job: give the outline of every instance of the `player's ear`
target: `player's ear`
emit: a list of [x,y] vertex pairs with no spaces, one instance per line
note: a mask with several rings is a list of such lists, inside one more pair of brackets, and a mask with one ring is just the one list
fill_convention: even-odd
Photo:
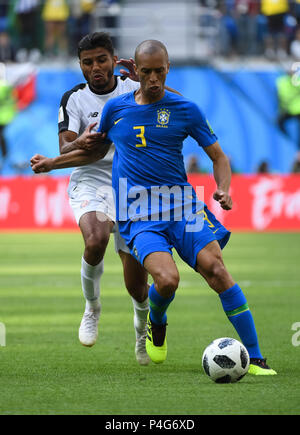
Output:
[[115,68],[117,66],[118,56],[114,55],[116,56],[113,56],[113,64]]

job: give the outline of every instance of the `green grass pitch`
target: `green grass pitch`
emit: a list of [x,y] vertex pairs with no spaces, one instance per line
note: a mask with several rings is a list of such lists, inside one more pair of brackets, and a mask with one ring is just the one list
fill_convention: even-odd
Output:
[[181,276],[180,286],[175,299],[168,311],[168,358],[164,364],[141,367],[135,362],[134,349],[135,342],[132,305],[124,288],[121,266],[111,241],[105,259],[105,272],[102,279],[102,313],[97,344],[92,349],[83,348],[78,341],[78,329],[84,306],[80,283],[80,265],[83,243],[79,233],[26,234],[1,234],[0,239],[0,320],[6,326],[6,347],[0,347],[0,414],[85,414],[120,415],[283,414],[300,414],[300,345],[300,336],[292,345],[292,325],[300,321],[300,234],[234,234],[224,252],[225,263],[236,280],[244,290],[255,319],[262,350],[271,366],[279,372],[277,377],[255,377],[248,375],[238,384],[216,385],[205,375],[201,366],[201,359],[204,348],[215,338],[226,336],[238,338],[224,314],[217,296],[198,275],[175,256]]

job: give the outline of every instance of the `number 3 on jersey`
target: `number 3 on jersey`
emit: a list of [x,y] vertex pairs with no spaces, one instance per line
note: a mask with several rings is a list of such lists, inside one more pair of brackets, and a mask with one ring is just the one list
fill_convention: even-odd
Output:
[[143,126],[134,126],[133,128],[134,130],[138,130],[141,132],[135,136],[141,140],[141,143],[137,144],[136,143],[136,147],[146,147],[147,145],[146,140],[144,135],[145,133],[145,127]]

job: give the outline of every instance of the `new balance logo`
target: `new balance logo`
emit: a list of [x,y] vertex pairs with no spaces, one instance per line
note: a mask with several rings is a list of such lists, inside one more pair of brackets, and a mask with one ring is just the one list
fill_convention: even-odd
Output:
[[88,118],[92,117],[90,118],[96,118],[99,114],[99,112],[90,112],[88,116]]

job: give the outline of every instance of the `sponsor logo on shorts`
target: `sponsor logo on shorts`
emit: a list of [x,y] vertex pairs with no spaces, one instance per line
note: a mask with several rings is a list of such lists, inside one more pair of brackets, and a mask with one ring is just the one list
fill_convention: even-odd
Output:
[[81,203],[80,207],[81,209],[87,207],[89,203],[89,200],[85,200]]

